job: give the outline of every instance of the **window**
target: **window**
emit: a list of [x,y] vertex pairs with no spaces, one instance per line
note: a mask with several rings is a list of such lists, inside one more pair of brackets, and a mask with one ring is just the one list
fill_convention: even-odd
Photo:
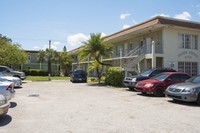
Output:
[[182,81],[182,82],[190,78],[188,75],[185,75],[181,74],[180,77],[180,81]]
[[179,48],[190,49],[198,49],[198,36],[197,35],[183,34],[179,34],[178,36],[179,44]]
[[192,49],[198,49],[198,37],[196,35],[192,35],[191,43]]
[[179,74],[174,74],[170,76],[167,78],[174,81],[179,81],[180,79],[179,78]]
[[198,70],[197,72],[198,68],[197,62],[178,62],[178,71],[187,73],[188,74],[192,76],[194,76],[198,74]]

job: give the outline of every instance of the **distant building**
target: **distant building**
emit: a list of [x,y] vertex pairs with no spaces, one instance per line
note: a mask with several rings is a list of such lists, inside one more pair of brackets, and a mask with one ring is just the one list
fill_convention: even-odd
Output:
[[[120,66],[124,68],[127,75],[132,71],[140,72],[150,68],[161,67],[169,67],[179,71],[185,72],[191,75],[195,75],[200,74],[200,43],[199,39],[200,35],[200,23],[196,22],[170,18],[161,17],[159,16],[139,24],[133,26],[105,37],[106,42],[114,44],[114,52],[111,58],[104,58],[103,62],[112,64],[114,66]],[[73,54],[74,60],[72,69],[79,68],[87,69],[88,66],[91,61],[89,60],[85,62],[79,62],[77,57],[78,53],[78,49],[74,49],[76,50],[69,51]]]
[[[11,67],[16,70],[22,70],[20,71],[27,70],[43,70],[47,71],[48,69],[48,67],[47,60],[46,60],[43,62],[42,63],[38,62],[37,56],[39,52],[40,51],[32,51],[28,50],[26,51],[28,55],[28,61],[27,63],[22,65],[23,64],[12,65]],[[52,61],[52,71],[59,71],[60,69],[60,67],[58,61],[54,61],[53,63]]]

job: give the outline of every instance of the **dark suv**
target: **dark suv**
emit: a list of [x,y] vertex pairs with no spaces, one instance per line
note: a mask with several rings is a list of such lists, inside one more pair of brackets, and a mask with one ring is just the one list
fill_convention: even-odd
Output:
[[10,68],[6,66],[0,66],[0,73],[4,73],[2,74],[9,76],[17,77],[23,80],[26,79],[26,76],[24,72],[15,71]]
[[70,78],[70,80],[72,83],[77,82],[85,82],[86,84],[87,80],[87,75],[86,71],[85,71],[81,69],[76,69],[71,73]]
[[124,82],[123,80],[123,84],[131,90],[134,90],[136,83],[139,81],[148,79],[160,73],[165,72],[176,72],[176,71],[170,68],[156,68],[152,69],[145,71],[142,73],[138,75],[131,77],[125,77]]

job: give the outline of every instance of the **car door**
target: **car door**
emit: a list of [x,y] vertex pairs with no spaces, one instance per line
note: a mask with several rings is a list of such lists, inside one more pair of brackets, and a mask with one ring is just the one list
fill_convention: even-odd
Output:
[[171,85],[176,83],[180,83],[181,82],[180,79],[180,74],[173,74],[169,76],[165,81],[164,88],[166,88]]

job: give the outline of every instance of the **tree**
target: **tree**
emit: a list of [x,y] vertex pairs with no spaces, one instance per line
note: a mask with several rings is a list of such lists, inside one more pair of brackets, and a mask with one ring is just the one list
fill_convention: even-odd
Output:
[[98,82],[100,85],[101,77],[102,77],[103,67],[99,62],[96,61],[94,62],[89,66],[88,70],[90,71],[95,70],[97,72]]
[[98,34],[91,33],[90,35],[90,39],[86,42],[84,42],[85,45],[81,48],[79,54],[80,52],[79,57],[81,60],[85,60],[90,57],[98,62],[99,64],[104,65],[110,65],[111,67],[111,64],[107,64],[102,62],[101,59],[101,58],[106,57],[110,57],[113,52],[113,45],[109,43],[107,43],[103,40],[105,39],[101,37],[101,33],[96,33]]
[[55,50],[47,48],[44,52],[44,50],[40,50],[37,56],[37,58],[38,62],[43,63],[41,62],[45,61],[45,58],[48,62],[48,73],[51,74],[52,74],[51,65],[52,61],[54,61],[58,58],[58,54]]
[[15,43],[13,44],[11,39],[10,39],[5,36],[2,36],[0,33],[0,59],[1,65],[6,65],[8,66],[14,64],[23,64],[27,62],[27,53],[22,49],[20,44]]
[[41,65],[45,60],[45,51],[43,50],[39,50],[39,52],[37,56],[38,61],[40,64],[40,68],[41,70]]
[[66,46],[64,46],[63,50],[64,51],[60,53],[59,56],[60,68],[62,73],[65,74],[69,71],[71,70],[72,58],[73,57],[69,54],[67,52]]

